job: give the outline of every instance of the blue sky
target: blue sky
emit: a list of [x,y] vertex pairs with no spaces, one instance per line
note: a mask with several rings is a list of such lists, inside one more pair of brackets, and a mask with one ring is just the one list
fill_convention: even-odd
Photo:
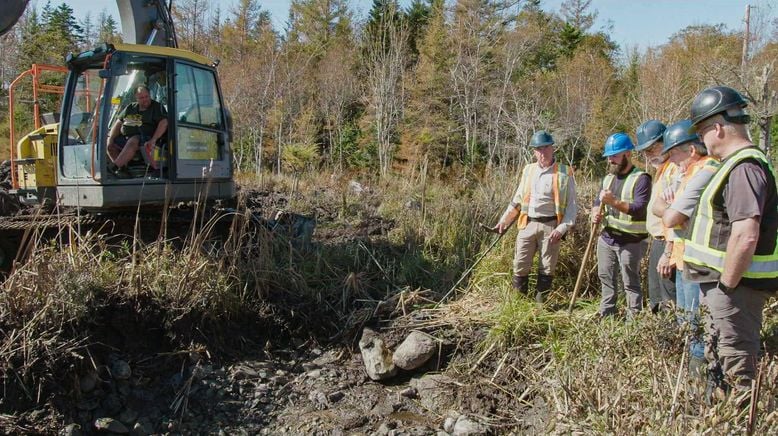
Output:
[[[595,30],[608,29],[612,37],[623,49],[636,47],[640,50],[666,42],[671,35],[690,25],[724,23],[729,30],[742,30],[744,26],[743,19],[746,4],[756,5],[757,9],[752,9],[752,20],[761,14],[775,17],[778,10],[778,0],[597,0],[593,0],[591,7],[599,12],[594,26]],[[118,18],[118,10],[114,0],[66,0],[80,20],[89,12],[95,17],[104,8]],[[275,26],[283,30],[288,14],[290,0],[260,0],[261,7],[271,13]],[[218,4],[224,17],[238,0],[208,0],[212,9]],[[352,7],[362,15],[366,14],[372,4],[372,0],[351,0]],[[542,7],[547,10],[558,11],[563,0],[542,0]],[[46,0],[32,0],[41,6]],[[52,0],[52,4],[57,5],[62,0]],[[401,0],[402,4],[407,5],[411,0]]]

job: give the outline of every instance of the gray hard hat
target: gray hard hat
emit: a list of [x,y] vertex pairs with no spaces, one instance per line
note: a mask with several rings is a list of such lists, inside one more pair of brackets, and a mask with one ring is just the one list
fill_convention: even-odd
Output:
[[741,124],[746,124],[751,120],[743,109],[748,105],[747,101],[739,92],[732,88],[725,86],[715,86],[704,90],[696,96],[691,106],[690,114],[692,129],[702,121],[715,115],[724,112],[729,112],[724,114],[726,120],[730,122]]
[[550,133],[544,130],[539,130],[541,131],[536,131],[533,135],[529,144],[532,147],[536,148],[554,144],[554,140]]
[[666,126],[658,120],[648,120],[640,125],[637,130],[636,135],[637,139],[636,150],[641,151],[645,150],[652,146],[656,141],[662,139],[664,133],[666,129]]

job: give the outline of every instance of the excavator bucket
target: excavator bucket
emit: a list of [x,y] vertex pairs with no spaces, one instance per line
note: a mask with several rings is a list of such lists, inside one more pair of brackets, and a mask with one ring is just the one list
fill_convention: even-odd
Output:
[[3,6],[4,11],[0,15],[0,36],[1,36],[8,32],[17,22],[24,12],[29,0],[5,0]]

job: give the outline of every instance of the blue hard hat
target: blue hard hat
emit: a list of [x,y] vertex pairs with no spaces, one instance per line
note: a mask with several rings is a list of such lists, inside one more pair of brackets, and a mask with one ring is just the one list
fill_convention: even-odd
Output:
[[630,151],[634,149],[634,146],[629,136],[622,132],[621,132],[610,135],[605,143],[603,157],[609,157],[626,151]]
[[648,120],[639,126],[636,133],[637,141],[636,150],[642,151],[648,148],[658,140],[661,139],[666,129],[665,125],[659,121],[655,120]]
[[546,130],[541,130],[534,133],[529,144],[532,147],[541,147],[554,144],[554,141],[552,137]]
[[666,153],[671,149],[677,146],[693,141],[699,142],[699,136],[694,132],[689,132],[692,130],[692,122],[689,118],[684,120],[680,121],[673,124],[667,128],[663,135],[663,145],[662,154]]

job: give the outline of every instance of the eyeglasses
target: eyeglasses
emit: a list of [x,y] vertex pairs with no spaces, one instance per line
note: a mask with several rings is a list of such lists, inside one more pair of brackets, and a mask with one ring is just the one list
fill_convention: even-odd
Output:
[[705,126],[697,127],[696,132],[699,138],[702,139],[702,138],[709,128],[714,127],[720,123],[712,123]]

